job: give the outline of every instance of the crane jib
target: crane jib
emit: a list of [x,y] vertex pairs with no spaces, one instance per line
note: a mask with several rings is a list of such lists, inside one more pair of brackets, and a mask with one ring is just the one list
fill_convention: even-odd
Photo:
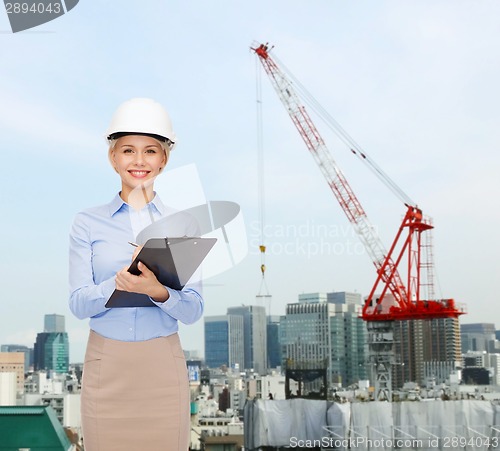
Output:
[[[252,49],[259,59],[281,101],[348,219],[362,242],[376,269],[377,277],[372,289],[364,304],[362,318],[368,321],[393,321],[399,319],[415,319],[457,317],[465,311],[456,307],[453,299],[436,300],[421,300],[421,270],[426,268],[429,273],[433,268],[433,264],[424,259],[422,249],[422,234],[434,228],[409,198],[383,172],[365,153],[358,150],[352,139],[339,127],[347,143],[352,145],[349,150],[367,163],[378,176],[393,189],[406,204],[407,211],[390,249],[386,251],[374,227],[370,223],[362,206],[334,159],[287,76],[270,55],[269,44],[260,44]],[[406,277],[404,281],[397,269],[406,264]],[[432,275],[426,279],[432,281]]]

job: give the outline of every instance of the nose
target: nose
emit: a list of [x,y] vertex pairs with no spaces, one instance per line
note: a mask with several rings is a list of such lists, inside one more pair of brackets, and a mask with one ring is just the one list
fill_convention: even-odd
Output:
[[144,154],[143,156],[142,152],[136,152],[135,156],[134,163],[139,166],[143,166],[145,164],[144,161]]

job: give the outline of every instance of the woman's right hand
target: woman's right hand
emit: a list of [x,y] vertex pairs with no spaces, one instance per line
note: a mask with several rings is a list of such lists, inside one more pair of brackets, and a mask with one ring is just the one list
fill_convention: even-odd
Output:
[[148,295],[157,302],[165,302],[169,297],[169,292],[157,279],[154,273],[141,262],[138,262],[138,268],[141,272],[138,276],[129,273],[127,267],[122,268],[116,275],[115,280],[115,285],[118,290],[144,294]]

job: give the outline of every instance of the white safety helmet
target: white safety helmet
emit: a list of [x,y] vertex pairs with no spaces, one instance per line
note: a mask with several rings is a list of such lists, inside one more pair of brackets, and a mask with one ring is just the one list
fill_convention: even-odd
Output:
[[165,142],[171,150],[177,140],[172,128],[172,124],[169,116],[164,107],[152,99],[146,98],[133,98],[121,104],[114,113],[106,134],[107,140],[113,140],[126,135],[136,134],[150,136]]

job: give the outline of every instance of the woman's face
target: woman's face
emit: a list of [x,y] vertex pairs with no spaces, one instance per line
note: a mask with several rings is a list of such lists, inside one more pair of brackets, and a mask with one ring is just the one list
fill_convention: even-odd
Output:
[[148,185],[152,185],[154,179],[165,165],[167,161],[165,152],[157,140],[150,137],[138,135],[129,135],[119,138],[116,142],[111,154],[111,160],[122,181],[122,190],[127,194],[137,187]]

